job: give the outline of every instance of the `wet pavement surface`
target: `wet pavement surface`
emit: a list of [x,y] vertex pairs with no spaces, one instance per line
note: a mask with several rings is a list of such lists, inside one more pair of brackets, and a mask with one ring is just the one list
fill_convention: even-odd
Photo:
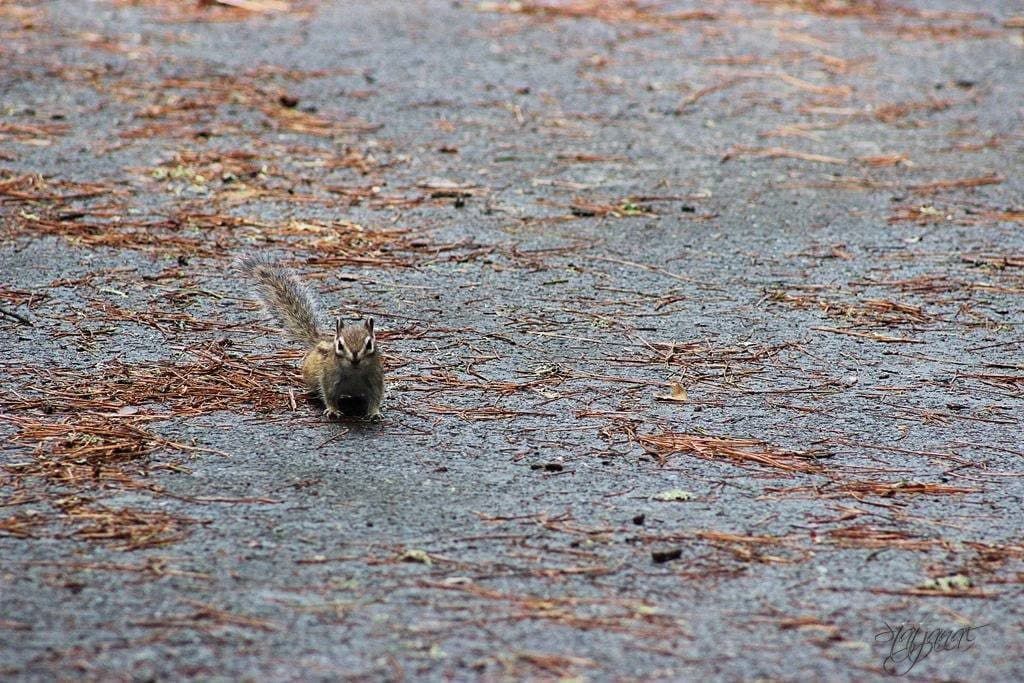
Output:
[[[1017,2],[442,2],[231,2],[17,2],[0,4],[0,669],[5,680],[295,679],[874,680],[894,672],[934,681],[1024,679],[1021,423],[1024,404],[1024,16]],[[298,349],[273,330],[232,262],[254,252],[275,257],[309,282],[330,315],[375,316],[391,386],[381,422],[326,421],[302,390]],[[937,628],[951,632],[934,651],[911,647]],[[885,635],[903,623],[923,626],[914,639]]]

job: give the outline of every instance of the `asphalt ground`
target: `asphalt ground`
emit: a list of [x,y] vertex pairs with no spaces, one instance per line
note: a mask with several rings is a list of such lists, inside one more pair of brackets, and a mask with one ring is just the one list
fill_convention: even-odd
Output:
[[[550,680],[878,680],[898,673],[912,680],[1024,680],[1021,509],[1024,313],[1024,12],[1018,2],[427,2],[309,3],[73,2],[0,3],[0,673],[6,680]],[[326,421],[302,390],[298,349],[274,331],[231,263],[251,253],[269,254],[311,283],[329,315],[374,315],[391,385],[381,422]]]

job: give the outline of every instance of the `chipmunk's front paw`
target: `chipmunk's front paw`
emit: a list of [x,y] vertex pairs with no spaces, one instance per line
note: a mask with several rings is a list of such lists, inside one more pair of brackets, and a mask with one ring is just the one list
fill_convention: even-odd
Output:
[[364,415],[364,419],[375,422],[379,422],[383,420],[383,414],[384,404],[379,401],[374,404],[372,401],[368,406]]
[[326,407],[323,413],[324,417],[330,420],[331,419],[336,420],[342,418],[342,413],[331,407]]

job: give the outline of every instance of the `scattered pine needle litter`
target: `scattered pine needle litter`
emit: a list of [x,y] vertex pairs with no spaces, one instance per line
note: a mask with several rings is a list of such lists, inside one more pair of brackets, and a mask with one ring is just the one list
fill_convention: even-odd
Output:
[[982,492],[982,489],[969,487],[951,486],[941,484],[909,482],[902,481],[896,482],[881,482],[859,481],[844,483],[839,488],[840,492],[852,494],[856,497],[866,494],[884,497],[892,497],[898,495],[958,495]]
[[[615,264],[660,275],[688,287],[712,285],[663,267],[588,253],[585,240],[551,249],[486,244],[469,237],[445,244],[433,242],[419,217],[402,217],[406,209],[486,198],[499,188],[445,181],[412,182],[393,170],[408,162],[384,144],[364,145],[359,137],[380,131],[382,121],[347,114],[359,98],[377,96],[369,78],[348,93],[352,107],[317,110],[315,97],[295,95],[294,86],[341,72],[284,70],[269,66],[227,75],[182,67],[177,76],[152,84],[133,71],[92,81],[129,105],[131,128],[117,131],[110,149],[148,145],[155,139],[186,145],[146,166],[132,166],[126,181],[88,183],[0,169],[0,208],[13,208],[9,236],[30,240],[49,234],[77,247],[141,251],[156,257],[199,256],[222,264],[231,251],[254,242],[287,252],[286,263],[325,270],[342,266],[414,269],[440,262],[466,262],[496,253],[517,268],[560,268],[562,257]],[[228,412],[245,415],[303,413],[288,388],[300,386],[293,356],[240,356],[218,345],[196,349],[192,333],[235,329],[206,313],[191,315],[168,297],[138,308],[91,300],[99,319],[156,329],[175,351],[185,336],[191,358],[172,364],[106,364],[89,372],[64,368],[16,368],[17,391],[0,397],[0,424],[10,429],[21,460],[0,468],[0,480],[14,491],[0,506],[31,504],[35,508],[0,520],[0,534],[31,539],[57,531],[123,551],[173,543],[203,521],[134,507],[119,509],[87,497],[130,490],[165,495],[147,474],[184,468],[159,456],[207,450],[156,435],[154,422]],[[940,195],[935,207],[910,197],[891,222],[958,225],[1024,223],[1020,208],[959,203],[946,195],[982,197],[971,189],[1005,182],[999,173],[947,179],[876,174],[913,167],[906,155],[894,153],[841,158],[780,147],[732,146],[722,160],[755,155],[763,165],[805,172],[798,161],[822,164],[818,186],[899,190],[918,196]],[[967,99],[880,103],[836,101],[870,93],[828,79],[862,63],[821,54],[811,76],[792,53],[780,53],[777,60],[792,63],[794,76],[763,60],[765,71],[723,72],[716,82],[688,92],[684,107],[751,82],[817,98],[791,107],[816,121],[785,126],[761,137],[801,138],[812,148],[828,139],[816,133],[853,123],[908,129],[945,110],[964,107]],[[573,403],[571,380],[591,382],[586,388],[631,381],[644,391],[657,383],[572,367],[522,382],[468,381],[455,372],[422,374],[413,361],[404,392],[426,395],[416,408],[437,423],[452,418],[500,429],[499,421],[538,417],[542,427],[519,430],[517,435],[564,431],[545,422],[561,418],[564,405],[501,403],[498,399],[528,393]],[[664,3],[626,0],[529,0],[477,3],[477,9],[527,18],[501,17],[501,26],[601,21],[626,34],[630,23],[643,31],[700,31],[723,36],[735,18],[725,10],[671,12]],[[616,413],[577,412],[577,418],[608,416],[601,436],[623,434],[665,463],[676,454],[787,473],[823,473],[818,454],[786,450],[758,440],[666,431],[640,436],[643,417],[623,407]],[[601,362],[628,367],[682,365],[687,382],[706,389],[721,369],[727,385],[788,362],[780,352],[791,345],[744,342],[725,349],[708,341],[662,343],[652,339],[641,352]],[[842,322],[811,339],[838,335],[898,344],[922,344],[925,340],[879,334],[872,327],[922,328],[965,323],[940,316],[941,304],[925,297],[924,306],[885,299],[832,300],[782,289],[772,300]],[[983,252],[960,255],[980,281],[957,280],[948,273],[912,277],[894,268],[886,281],[861,284],[917,294],[1024,292],[1017,284],[1024,258],[1018,250],[1004,254]],[[827,15],[901,18],[896,31],[909,36],[980,35],[975,27],[940,26],[939,21],[981,21],[980,17],[907,9],[894,3],[779,0],[760,4]],[[666,626],[624,604],[622,613],[595,617],[574,611],[575,603],[492,595],[475,596],[512,603],[512,619],[548,619],[571,627],[626,630],[648,621],[659,638]],[[160,10],[183,21],[239,20],[249,14],[306,13],[305,0],[116,0]],[[657,195],[577,197],[593,188],[566,182],[563,193],[537,203],[573,212],[570,216],[619,219],[667,216],[667,198]],[[835,481],[787,490],[825,499],[979,494],[976,488],[896,481]],[[805,558],[810,552],[793,537],[701,531],[695,537],[742,560],[776,564]],[[178,614],[151,616],[139,626],[204,629],[228,626],[277,631],[278,625],[191,601]],[[823,539],[841,547],[929,550],[943,542],[884,528],[858,526],[830,531]],[[0,123],[0,140],[52,142],[74,130],[67,123]],[[589,659],[516,651],[509,655],[553,676],[572,666],[595,666]],[[394,221],[371,219],[381,227],[308,217],[327,207],[335,215],[351,207],[392,211]],[[957,373],[956,378],[1015,394],[1024,389],[1024,373]],[[257,199],[306,217],[272,221],[228,213]],[[598,150],[555,154],[562,163],[627,163],[635,160]],[[638,293],[658,314],[694,297],[682,288],[658,298]],[[0,289],[0,302],[29,307],[47,294]],[[535,576],[611,572],[614,566],[538,569]],[[87,337],[72,316],[61,319],[56,339]],[[834,246],[826,257],[856,262],[862,255],[855,244]],[[308,144],[268,142],[268,131],[321,138]],[[616,61],[596,54],[579,65],[585,76]],[[541,527],[598,537],[596,532],[547,519]],[[689,404],[683,383],[655,399]],[[280,501],[208,497],[190,502],[266,503]],[[998,148],[995,135],[985,143],[975,134],[959,145]],[[452,335],[415,322],[415,335]],[[1024,557],[1018,545],[983,552]],[[520,125],[541,113],[513,108]],[[865,177],[839,176],[837,165],[858,169]],[[905,500],[869,501],[866,506],[893,508]],[[154,196],[169,206],[139,212]],[[750,55],[735,55],[720,63],[741,66]],[[687,219],[715,217],[683,206]],[[815,36],[778,30],[780,40]],[[435,397],[446,392],[459,394],[450,404]],[[477,401],[463,399],[468,390],[484,395]],[[370,76],[359,67],[347,75]],[[159,275],[160,282],[186,276]]]
[[820,163],[839,165],[844,165],[849,162],[845,159],[819,154],[807,153],[782,147],[758,148],[740,145],[733,145],[722,157],[720,161],[725,162],[741,156],[750,156],[766,158],[788,158]]
[[189,527],[199,522],[195,519],[180,515],[173,515],[165,512],[140,510],[132,508],[112,509],[101,505],[95,504],[91,506],[78,506],[69,512],[68,521],[82,524],[72,535],[83,540],[96,540],[111,543],[114,550],[134,550],[166,545],[182,540],[185,536]]
[[938,317],[926,311],[922,306],[882,299],[869,299],[861,301],[844,301],[833,298],[802,294],[780,290],[766,292],[766,299],[773,302],[784,303],[799,309],[818,308],[827,317],[851,322],[858,326],[914,326],[940,321]]
[[[811,558],[814,554],[811,550],[798,544],[794,537],[761,536],[741,535],[711,530],[697,532],[696,537],[729,552],[737,559],[747,562],[753,561],[768,564],[790,564],[802,562]],[[785,555],[779,554],[785,550]]]
[[117,490],[144,490],[160,493],[160,488],[146,481],[148,457],[159,449],[186,452],[213,451],[163,438],[130,421],[115,421],[101,416],[87,415],[76,418],[74,422],[46,422],[27,416],[0,415],[0,419],[15,425],[18,430],[10,439],[11,444],[34,444],[31,461],[3,465],[0,482],[17,490],[24,490],[28,480],[41,480],[51,486],[45,497],[54,512],[49,514],[37,511],[23,513],[4,520],[0,527],[0,533],[24,538],[63,534],[49,529],[51,519],[73,527],[71,537],[108,543],[116,550],[132,550],[163,545],[181,540],[189,527],[199,523],[194,518],[161,511],[148,511],[132,508],[113,508],[94,501],[97,492]]
[[668,458],[676,454],[691,455],[708,460],[723,460],[743,466],[759,466],[783,470],[788,472],[811,473],[821,472],[822,468],[814,460],[815,454],[781,450],[770,446],[758,440],[729,438],[687,433],[663,432],[657,435],[638,435],[637,440],[648,452],[658,458],[659,464],[664,465]]
[[[90,475],[96,475],[102,465],[112,462],[124,462],[147,456],[160,449],[169,449],[187,452],[218,452],[211,449],[176,442],[157,435],[141,427],[137,420],[114,422],[102,416],[90,415],[76,416],[73,422],[46,422],[28,416],[20,417],[0,414],[0,418],[18,427],[18,432],[10,438],[10,443],[34,444],[36,455],[55,457],[53,463],[69,468],[64,474],[71,474],[71,468],[82,465],[90,465]],[[8,464],[5,469],[21,469],[32,466]]]
[[310,0],[115,0],[118,4],[131,5],[142,5],[159,11],[163,22],[228,22],[241,21],[254,16],[273,16],[287,13],[305,15],[309,13]]
[[0,403],[7,411],[77,412],[104,411],[95,417],[106,418],[164,419],[170,417],[190,417],[222,411],[264,413],[283,410],[290,404],[286,388],[300,385],[294,355],[285,353],[262,357],[236,358],[214,345],[208,348],[195,349],[196,361],[183,364],[138,364],[110,363],[101,377],[79,371],[59,368],[23,370],[18,373],[28,376],[19,397],[6,397]]
[[223,629],[228,627],[253,629],[268,632],[280,631],[283,627],[275,622],[259,618],[235,614],[207,603],[192,599],[182,598],[181,602],[194,608],[192,612],[131,622],[136,626],[158,628],[182,628],[208,632],[214,629]]
[[0,171],[0,187],[0,204],[48,201],[62,202],[71,200],[84,199],[107,195],[124,195],[128,192],[109,183],[78,183],[70,181],[49,180],[36,173],[14,175],[7,171]]
[[830,541],[841,547],[861,548],[896,549],[925,551],[930,550],[937,545],[950,545],[940,539],[934,539],[920,538],[906,531],[898,529],[883,529],[865,524],[859,524],[829,530],[824,534]]
[[667,28],[678,22],[693,21],[713,21],[718,19],[718,14],[704,10],[665,12],[656,11],[659,3],[649,4],[635,1],[617,2],[609,2],[605,0],[550,0],[543,2],[535,0],[524,0],[512,2],[483,2],[476,5],[480,11],[527,15],[539,18],[593,19],[614,24],[652,24]]
[[890,482],[858,481],[840,481],[835,486],[825,485],[810,485],[781,489],[770,489],[766,491],[771,494],[782,493],[788,497],[798,495],[814,499],[852,498],[859,500],[872,496],[887,498],[912,495],[921,496],[963,495],[973,493],[980,493],[984,490],[979,488],[930,483],[903,481]]
[[[32,502],[49,504],[49,510],[15,515],[0,522],[0,534],[24,538],[67,534],[59,528],[71,525],[70,538],[104,543],[116,550],[133,550],[164,545],[182,540],[200,521],[171,512],[111,507],[94,500],[99,492],[138,491],[177,498],[152,481],[149,473],[156,469],[182,471],[174,462],[153,462],[156,453],[222,453],[212,449],[163,437],[146,426],[151,421],[195,416],[224,411],[270,412],[288,410],[292,402],[284,388],[297,382],[293,360],[282,355],[260,359],[232,357],[222,346],[195,349],[196,360],[186,364],[110,364],[99,377],[82,370],[23,368],[11,372],[27,378],[17,392],[0,397],[0,420],[14,427],[9,444],[26,447],[27,458],[21,462],[9,462],[0,469],[0,482],[18,491],[38,491],[40,482],[46,487]],[[214,502],[268,502],[259,500],[210,500]]]

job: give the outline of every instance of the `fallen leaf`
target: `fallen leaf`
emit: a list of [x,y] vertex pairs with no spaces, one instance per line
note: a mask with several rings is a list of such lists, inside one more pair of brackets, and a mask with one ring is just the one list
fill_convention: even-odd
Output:
[[927,579],[917,587],[928,590],[937,590],[945,592],[952,592],[966,590],[972,587],[972,582],[970,578],[960,573],[955,575]]
[[666,395],[656,395],[654,399],[663,401],[684,402],[688,402],[689,400],[688,394],[685,388],[678,382],[672,382],[670,386],[670,394]]
[[672,489],[658,493],[653,496],[654,500],[665,502],[683,502],[693,500],[696,496],[691,492],[680,489]]
[[413,549],[404,552],[399,556],[399,560],[405,562],[410,562],[419,563],[427,565],[432,565],[432,560],[426,551]]

